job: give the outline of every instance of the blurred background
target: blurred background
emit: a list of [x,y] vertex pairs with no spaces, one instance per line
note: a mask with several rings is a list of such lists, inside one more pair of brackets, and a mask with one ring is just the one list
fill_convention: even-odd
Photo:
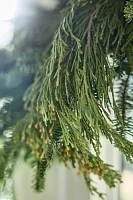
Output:
[[[55,31],[59,24],[61,17],[60,11],[65,5],[67,1],[51,0],[0,0],[0,128],[1,134],[5,135],[8,138],[12,132],[12,128],[15,123],[24,116],[26,112],[23,108],[22,95],[23,97],[24,92],[33,81],[35,72],[38,70],[38,62],[45,62],[45,54],[43,50],[49,49]],[[90,194],[84,181],[82,176],[78,175],[76,170],[71,169],[71,167],[66,168],[61,164],[57,160],[52,168],[49,169],[46,181],[46,190],[40,195],[34,193],[31,187],[31,182],[33,174],[33,170],[20,158],[17,162],[15,170],[12,179],[8,180],[8,184],[9,188],[7,189],[6,194],[0,193],[0,200],[6,200],[10,199],[10,189],[14,188],[14,199],[19,200],[44,200],[42,199],[53,200],[98,200],[99,198]],[[111,146],[105,138],[101,138],[103,146],[102,151],[102,157],[104,161],[114,166],[115,169],[121,171],[123,179],[123,183],[114,189],[109,189],[103,182],[98,180],[97,177],[92,177],[99,190],[106,194],[105,200],[133,200],[133,192],[132,188],[133,184],[133,166],[128,163],[118,150]],[[0,145],[3,144],[1,140]]]

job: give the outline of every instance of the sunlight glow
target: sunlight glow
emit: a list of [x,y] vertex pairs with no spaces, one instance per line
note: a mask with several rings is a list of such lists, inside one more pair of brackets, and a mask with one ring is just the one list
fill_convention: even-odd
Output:
[[9,44],[12,39],[13,35],[13,28],[14,28],[12,19],[15,17],[15,13],[17,8],[17,4],[18,0],[0,0],[0,48],[4,48]]
[[14,18],[15,13],[17,5],[17,0],[0,0],[0,21],[9,20],[13,18]]

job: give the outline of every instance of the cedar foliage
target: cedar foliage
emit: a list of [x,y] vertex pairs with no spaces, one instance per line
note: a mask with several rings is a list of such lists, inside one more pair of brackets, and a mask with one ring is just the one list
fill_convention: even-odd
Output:
[[[1,152],[3,160],[0,164],[0,168],[4,172],[0,179],[2,184],[5,176],[10,176],[18,154],[18,149],[22,148],[26,148],[26,158],[32,157],[32,161],[31,165],[36,168],[35,176],[33,182],[34,189],[38,192],[44,190],[45,180],[45,176],[47,169],[51,164],[57,154],[59,158],[66,166],[69,161],[74,168],[78,165],[79,170],[83,175],[89,190],[93,193],[97,193],[102,199],[104,197],[93,184],[93,180],[89,177],[91,173],[98,175],[100,179],[103,179],[109,187],[115,187],[117,182],[121,182],[121,178],[120,174],[102,160],[100,156],[100,150],[102,146],[100,139],[101,135],[105,137],[126,156],[127,161],[133,162],[133,143],[126,138],[128,134],[132,135],[133,122],[131,117],[133,95],[132,80],[133,49],[132,45],[133,41],[133,28],[132,15],[133,1],[124,2],[126,0],[91,0],[69,0],[63,12],[60,24],[55,32],[51,45],[42,44],[41,46],[37,47],[32,46],[33,54],[31,58],[35,58],[37,66],[32,76],[34,79],[33,84],[27,83],[28,88],[23,96],[25,112],[17,124],[13,125],[12,135],[9,140],[5,139],[5,143]],[[116,119],[112,120],[110,116],[112,108]],[[90,145],[94,147],[95,155],[90,152]],[[29,67],[29,62],[25,61],[25,68]],[[7,154],[7,144],[10,149]],[[115,87],[113,80],[117,80]],[[22,61],[25,59],[21,56]],[[26,53],[26,59],[28,54]]]

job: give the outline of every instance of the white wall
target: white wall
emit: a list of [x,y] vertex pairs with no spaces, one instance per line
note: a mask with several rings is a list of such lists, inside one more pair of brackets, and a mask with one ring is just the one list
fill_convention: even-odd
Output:
[[83,198],[84,200],[88,200],[89,198],[89,192],[82,177],[76,175],[77,171],[73,169],[68,169],[61,164],[55,163],[53,167],[48,171],[47,175],[46,184],[46,188],[43,193],[38,195],[39,194],[34,193],[32,187],[31,189],[32,172],[31,168],[27,165],[19,161],[19,163],[16,168],[15,170],[14,177],[15,190],[16,196],[16,200],[80,200]]
[[[101,158],[107,163],[113,165],[115,170],[117,170],[121,172],[121,159],[122,159],[120,151],[112,145],[110,143],[106,138],[102,137],[101,138],[101,142],[102,146],[101,153]],[[92,176],[93,179],[96,183],[97,181],[97,186],[100,192],[106,193],[105,200],[120,200],[120,186],[119,184],[115,185],[118,187],[110,189],[104,182],[105,181],[98,180],[98,178],[94,176]],[[89,200],[99,200],[99,197],[95,196],[91,196],[91,199]]]
[[[46,188],[43,193],[39,195],[33,192],[33,189],[31,188],[32,172],[31,168],[27,165],[25,164],[21,161],[19,161],[15,170],[14,177],[15,188],[16,196],[16,200],[83,200],[99,200],[99,197],[90,195],[84,180],[83,178],[77,175],[77,171],[74,169],[68,169],[63,165],[56,162],[52,168],[48,170],[46,181]],[[102,150],[101,155],[104,161],[110,164],[114,165],[114,169],[120,170],[121,166],[121,153],[109,143],[106,139],[102,137],[101,140],[103,146]],[[120,200],[119,193],[119,185],[114,189],[109,189],[103,181],[99,181],[97,177],[96,176],[92,176],[93,180],[98,183],[96,184],[99,190],[100,191],[107,194],[105,198],[105,200]]]

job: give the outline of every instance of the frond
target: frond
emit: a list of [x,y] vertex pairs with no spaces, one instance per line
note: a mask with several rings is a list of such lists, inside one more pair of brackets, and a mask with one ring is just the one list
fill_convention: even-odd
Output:
[[[127,133],[131,135],[132,122],[128,111],[132,109],[131,81],[133,66],[132,67],[133,59],[132,55],[133,51],[132,41],[133,43],[133,22],[127,24],[123,15],[125,1],[108,0],[106,1],[100,0],[86,1],[69,0],[61,23],[54,36],[51,48],[49,52],[50,54],[45,62],[38,67],[34,82],[25,93],[24,97],[25,105],[25,109],[29,111],[26,116],[17,124],[13,134],[15,145],[19,142],[28,146],[35,159],[33,159],[36,169],[34,181],[34,188],[40,192],[44,188],[45,182],[45,173],[53,160],[56,153],[66,165],[69,160],[74,168],[78,162],[80,172],[84,175],[85,179],[90,190],[102,196],[91,183],[89,177],[90,173],[96,174],[106,182],[110,187],[114,187],[116,182],[122,182],[119,173],[113,170],[112,167],[103,162],[100,155],[102,145],[100,139],[100,135],[104,136],[123,153],[130,162],[133,162],[133,143],[126,139]],[[119,92],[117,94],[118,100],[115,99],[113,80],[116,76],[120,81],[118,88]],[[113,109],[116,119],[117,125],[112,126],[111,109]],[[92,154],[89,147],[90,143],[93,147],[96,155]]]
[[125,7],[124,11],[125,17],[128,23],[132,21],[133,17],[133,0],[129,0],[131,1],[127,1]]
[[[131,32],[133,28],[125,23],[123,14],[124,4],[117,1],[83,1],[70,0],[65,11],[66,14],[56,33],[53,41],[50,55],[36,76],[34,83],[25,95],[25,106],[29,111],[26,121],[24,120],[23,136],[23,141],[27,142],[30,146],[38,159],[41,160],[38,166],[40,177],[41,183],[37,182],[37,188],[41,187],[46,169],[49,161],[53,159],[53,151],[54,145],[57,152],[64,147],[67,160],[71,160],[73,167],[76,161],[73,154],[74,148],[79,158],[84,160],[85,166],[88,165],[93,168],[92,172],[98,174],[97,168],[106,169],[106,175],[103,173],[102,177],[110,187],[114,186],[116,180],[120,181],[120,177],[117,172],[110,170],[103,162],[100,157],[100,149],[102,145],[100,142],[100,135],[103,135],[124,153],[128,160],[132,162],[133,152],[129,150],[132,149],[132,143],[125,139],[125,133],[121,135],[112,126],[112,121],[110,118],[110,107],[113,107],[118,123],[121,124],[124,114],[124,110],[122,116],[114,97],[113,88],[113,79],[116,75],[115,60],[119,60],[120,56],[124,54],[127,56],[129,64],[131,61],[131,54],[129,53],[132,48],[131,43],[133,39]],[[96,158],[90,153],[89,144],[92,144],[96,154]],[[109,54],[113,54],[113,65],[108,58]],[[64,150],[62,150],[60,156],[65,164],[66,162],[63,158]],[[111,92],[113,100],[109,97]],[[109,174],[112,179],[107,179]],[[95,162],[98,162],[98,168],[95,163]],[[103,105],[103,101],[107,108]]]

